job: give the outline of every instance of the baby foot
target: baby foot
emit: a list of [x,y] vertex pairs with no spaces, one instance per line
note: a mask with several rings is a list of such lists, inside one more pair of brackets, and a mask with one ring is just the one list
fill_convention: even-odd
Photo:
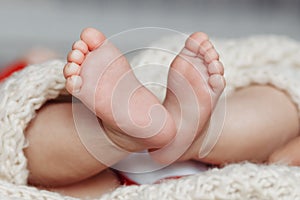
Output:
[[166,98],[164,104],[167,109],[171,114],[177,126],[177,134],[174,140],[167,146],[159,150],[152,152],[152,157],[157,160],[164,163],[171,163],[178,159],[189,147],[195,139],[201,132],[209,118],[225,86],[225,80],[223,76],[224,71],[222,63],[219,60],[219,56],[215,49],[209,40],[207,35],[200,32],[198,32],[191,35],[186,41],[185,46],[173,61],[171,65],[168,80],[168,89]]
[[72,49],[67,58],[68,62],[65,66],[64,71],[64,75],[66,79],[66,89],[83,103],[100,118],[105,128],[110,139],[119,146],[130,151],[136,151],[149,148],[158,148],[168,143],[175,136],[175,126],[173,120],[170,115],[155,96],[144,87],[140,83],[134,75],[127,60],[122,54],[102,33],[95,29],[91,28],[86,28],[81,34],[81,40],[74,43]]

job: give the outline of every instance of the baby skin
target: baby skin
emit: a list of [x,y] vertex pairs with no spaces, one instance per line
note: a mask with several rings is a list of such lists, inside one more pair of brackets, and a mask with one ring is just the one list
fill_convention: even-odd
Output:
[[[278,151],[299,134],[299,126],[297,109],[286,94],[270,86],[262,86],[254,85],[237,91],[227,98],[227,111],[221,135],[211,152],[205,158],[199,158],[199,150],[202,144],[207,125],[216,104],[225,86],[224,69],[217,52],[206,34],[199,32],[190,35],[181,51],[171,64],[168,80],[168,89],[166,98],[163,104],[159,103],[158,99],[139,82],[134,75],[126,59],[118,49],[106,39],[102,33],[92,28],[86,28],[81,34],[81,39],[74,43],[72,49],[67,58],[68,62],[63,70],[66,78],[66,88],[68,92],[81,101],[91,112],[97,116],[109,141],[123,151],[118,151],[114,148],[102,148],[103,155],[109,155],[109,165],[101,162],[93,156],[81,142],[73,119],[71,103],[48,103],[39,111],[37,116],[31,123],[26,132],[26,136],[30,145],[24,150],[28,160],[28,167],[30,171],[29,182],[38,187],[76,197],[97,197],[118,187],[120,184],[115,174],[107,168],[119,161],[129,153],[150,149],[152,158],[158,162],[167,163],[192,159],[214,164],[223,164],[247,160],[255,162],[266,162],[271,157],[274,162],[288,154],[289,150]],[[192,102],[193,109],[183,106]],[[41,168],[42,163],[50,163]]]
[[[156,148],[160,148],[169,143],[174,137],[176,129],[173,119],[178,124],[181,115],[180,108],[175,96],[171,90],[168,91],[164,106],[160,104],[155,96],[140,84],[134,75],[126,59],[99,31],[90,28],[83,31],[81,35],[81,40],[75,43],[72,50],[68,56],[68,63],[65,68],[64,73],[67,80],[66,88],[71,94],[79,99],[89,108],[94,108],[94,112],[101,120],[109,137],[114,143],[128,151],[134,151]],[[194,33],[187,40],[184,48],[171,64],[171,70],[167,87],[178,93],[183,94],[180,103],[188,105],[193,108],[189,110],[188,115],[183,117],[197,119],[201,114],[201,119],[199,118],[194,124],[197,126],[192,127],[190,119],[183,120],[181,133],[177,133],[174,141],[168,148],[155,154],[156,160],[163,162],[171,162],[176,160],[177,155],[171,156],[171,154],[182,145],[177,143],[183,143],[184,138],[188,138],[187,133],[200,133],[225,85],[225,81],[223,77],[223,66],[218,60],[218,54],[208,39],[207,35],[203,33]],[[113,107],[114,95],[117,100],[116,109]],[[192,95],[187,95],[188,85],[190,88]],[[171,161],[166,161],[167,157],[172,158]],[[194,97],[194,102],[187,101]],[[128,107],[123,103],[128,101]],[[182,134],[185,137],[177,137]],[[123,114],[125,117],[118,117]],[[124,113],[119,109],[124,109]],[[118,106],[122,103],[122,107]],[[197,109],[199,113],[195,112]]]

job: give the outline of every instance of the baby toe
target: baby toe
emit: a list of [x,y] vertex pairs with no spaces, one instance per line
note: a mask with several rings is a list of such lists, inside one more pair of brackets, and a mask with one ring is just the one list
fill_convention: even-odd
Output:
[[214,60],[218,60],[219,59],[219,55],[215,49],[213,48],[212,48],[208,50],[204,56],[204,59],[206,63],[210,63]]
[[218,74],[219,74],[223,75],[224,73],[224,69],[223,65],[220,61],[216,60],[214,60],[208,65],[208,69],[209,75]]
[[68,62],[73,62],[79,65],[82,64],[83,61],[85,56],[84,55],[81,51],[76,49],[77,50],[74,50],[70,51],[67,57]]
[[89,50],[91,51],[99,47],[106,39],[106,38],[101,32],[96,29],[92,28],[87,28],[83,30],[80,37],[83,42],[85,42],[88,47]]
[[74,75],[68,78],[67,79],[66,84],[66,88],[68,92],[74,95],[75,94],[79,92],[81,88],[82,84],[82,78],[80,76]]
[[208,40],[206,41],[205,41],[200,45],[199,50],[199,54],[202,56],[204,56],[208,50],[213,48],[213,47],[212,43]]
[[83,41],[81,40],[76,41],[72,46],[73,51],[74,50],[78,50],[82,52],[84,54],[86,54],[88,52],[88,48],[87,44]]
[[64,68],[64,69],[63,73],[65,78],[67,78],[73,75],[79,75],[80,70],[80,66],[78,64],[74,63],[67,63]]
[[189,50],[195,53],[196,54],[198,53],[199,45],[201,45],[203,42],[208,40],[208,38],[207,34],[206,34],[202,32],[198,32],[191,34],[188,39],[187,39],[185,43],[185,47]]
[[223,90],[224,89],[226,84],[225,80],[223,76],[218,74],[214,74],[209,77],[208,82],[212,89],[215,93],[220,94]]

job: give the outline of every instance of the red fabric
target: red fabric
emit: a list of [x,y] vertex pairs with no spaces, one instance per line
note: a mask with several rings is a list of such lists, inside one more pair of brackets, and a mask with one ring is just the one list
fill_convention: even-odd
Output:
[[121,172],[115,171],[116,175],[117,175],[121,185],[127,186],[134,185],[139,185],[139,184],[131,180],[120,173]]
[[0,72],[0,81],[1,81],[8,77],[13,73],[22,69],[27,66],[27,63],[24,61],[20,60],[20,61],[13,62],[13,63],[7,66],[3,69]]

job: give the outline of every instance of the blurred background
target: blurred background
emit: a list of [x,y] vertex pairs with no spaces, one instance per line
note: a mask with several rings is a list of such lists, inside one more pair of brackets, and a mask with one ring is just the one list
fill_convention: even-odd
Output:
[[300,40],[300,0],[162,0],[158,1],[154,0],[124,0],[120,1],[104,0],[74,0],[70,1],[66,0],[0,0],[0,66],[4,66],[20,56],[30,48],[38,46],[46,47],[55,50],[61,55],[65,55],[68,51],[73,41],[77,40],[81,30],[85,27],[92,26],[101,30],[108,36],[109,36],[128,29],[147,26],[155,26],[169,28],[184,32],[204,31],[213,36],[225,38],[240,37],[257,34],[275,34],[286,35],[296,39]]

